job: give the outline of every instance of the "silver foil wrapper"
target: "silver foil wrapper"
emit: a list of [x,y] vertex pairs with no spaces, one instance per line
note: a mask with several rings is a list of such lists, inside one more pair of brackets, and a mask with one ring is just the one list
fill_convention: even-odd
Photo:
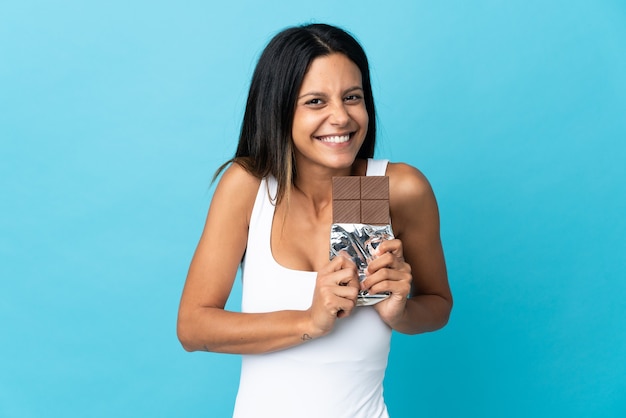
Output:
[[[345,223],[336,223],[331,225],[330,244],[330,259],[340,256],[344,257],[352,261],[356,264],[360,282],[364,281],[366,276],[365,272],[369,262],[376,258],[375,251],[382,241],[395,238],[390,225],[349,224]],[[357,301],[357,306],[364,306],[373,305],[389,297],[389,293],[375,294],[370,294],[366,291],[360,291]]]

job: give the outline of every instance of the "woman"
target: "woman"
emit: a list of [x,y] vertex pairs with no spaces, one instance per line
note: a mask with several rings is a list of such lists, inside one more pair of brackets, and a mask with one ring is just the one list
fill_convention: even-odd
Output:
[[[211,203],[205,227],[191,264],[180,305],[177,333],[184,349],[243,354],[241,378],[234,417],[388,417],[382,387],[392,329],[402,333],[413,334],[437,330],[447,323],[452,303],[440,239],[437,204],[428,182],[418,170],[406,164],[372,160],[375,143],[375,114],[367,58],[359,43],[342,29],[317,23],[284,30],[272,39],[260,58],[253,75],[237,151],[218,184]],[[368,265],[367,278],[360,283],[354,263],[339,256],[329,262],[329,233],[332,220],[332,176],[385,175],[389,177],[391,223],[396,238],[380,244],[377,258]],[[242,267],[243,293],[241,313],[224,310],[240,263]],[[355,307],[359,290],[375,293],[389,292],[391,296],[373,306]]]

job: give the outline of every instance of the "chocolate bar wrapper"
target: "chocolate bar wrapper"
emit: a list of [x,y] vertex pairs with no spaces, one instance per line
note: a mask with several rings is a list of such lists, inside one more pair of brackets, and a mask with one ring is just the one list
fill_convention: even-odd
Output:
[[[335,223],[331,225],[330,244],[330,259],[340,256],[344,257],[354,262],[357,267],[360,282],[364,281],[366,276],[365,272],[369,262],[376,258],[375,251],[382,241],[394,238],[391,225],[376,225],[353,223]],[[373,305],[389,297],[389,293],[377,294],[369,294],[366,290],[359,293],[357,301],[357,306],[366,306]]]

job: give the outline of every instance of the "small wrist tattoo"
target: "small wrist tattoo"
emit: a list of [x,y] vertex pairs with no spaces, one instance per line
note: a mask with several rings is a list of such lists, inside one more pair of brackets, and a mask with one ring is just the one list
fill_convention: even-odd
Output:
[[307,341],[312,340],[312,337],[309,335],[305,333],[306,334],[303,334],[301,338],[303,342],[304,341]]

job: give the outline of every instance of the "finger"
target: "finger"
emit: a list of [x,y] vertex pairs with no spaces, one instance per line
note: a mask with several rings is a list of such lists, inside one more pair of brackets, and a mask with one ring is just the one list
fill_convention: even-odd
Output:
[[338,256],[333,258],[330,262],[323,266],[318,272],[319,275],[332,273],[340,270],[347,269],[354,269],[356,272],[356,265],[350,260],[342,256]]
[[355,290],[352,297],[348,299],[349,298],[344,298],[341,302],[337,304],[337,309],[336,307],[335,315],[339,318],[348,317],[356,305],[356,300],[358,292]]
[[344,269],[352,270],[357,271],[357,267],[353,260],[351,259],[343,256],[336,257],[337,260],[338,258],[341,262],[339,265],[339,269],[343,270]]
[[379,290],[380,286],[376,287],[379,283],[390,282],[407,282],[409,286],[412,280],[412,276],[408,267],[406,268],[396,269],[386,268],[382,268],[373,273],[368,275],[364,281],[360,283],[361,290],[367,290],[373,293],[377,293],[385,290]]
[[367,270],[367,274],[371,275],[381,269],[386,268],[410,272],[410,266],[402,257],[397,257],[391,253],[385,253],[378,258],[371,261],[368,265]]
[[358,274],[355,268],[346,268],[329,273],[320,277],[321,283],[327,286],[339,286],[346,287],[344,286],[358,287]]
[[323,300],[324,305],[329,312],[337,307],[338,305],[346,300],[351,301],[356,301],[360,287],[356,273],[350,271],[342,270],[332,274],[328,277],[323,278],[321,284],[318,289],[320,300]]
[[369,292],[374,294],[386,292],[403,297],[405,297],[410,293],[411,283],[411,277],[410,273],[387,270],[389,273],[384,279],[371,283],[363,283],[368,287],[366,288]]
[[392,282],[387,280],[386,282],[382,282],[375,285],[370,288],[369,292],[373,294],[385,293],[389,293],[395,296],[398,296],[404,298],[408,296],[410,292],[410,285],[404,282],[396,281]]
[[397,257],[403,257],[403,249],[402,242],[398,239],[393,239],[391,240],[385,240],[377,247],[376,252],[377,256],[381,256],[385,253],[391,253]]
[[381,268],[366,276],[365,280],[360,283],[361,290],[365,290],[370,291],[371,288],[380,282],[394,279],[390,273],[392,269]]
[[369,262],[367,268],[367,273],[372,274],[379,270],[383,268],[393,268],[398,266],[398,261],[401,261],[391,253],[383,253],[382,255],[375,259]]
[[[350,286],[339,286],[334,289],[334,295],[340,298],[350,301],[356,301],[360,287]],[[344,301],[336,301],[341,303]]]
[[337,287],[337,294],[329,295],[325,300],[324,304],[324,309],[329,316],[336,317],[344,317],[349,315],[352,310],[356,305],[356,301],[358,293],[357,289],[345,287],[341,288]]
[[361,288],[359,280],[358,275],[355,270],[355,272],[351,272],[349,276],[345,277],[338,281],[337,285],[341,287],[346,287],[358,290]]
[[318,274],[322,275],[323,274],[327,274],[340,270],[343,263],[343,261],[341,257],[335,257],[328,263],[323,266],[318,272]]
[[342,309],[337,312],[337,317],[339,318],[343,318],[348,317],[351,313],[353,309],[354,308],[352,308],[348,310]]

